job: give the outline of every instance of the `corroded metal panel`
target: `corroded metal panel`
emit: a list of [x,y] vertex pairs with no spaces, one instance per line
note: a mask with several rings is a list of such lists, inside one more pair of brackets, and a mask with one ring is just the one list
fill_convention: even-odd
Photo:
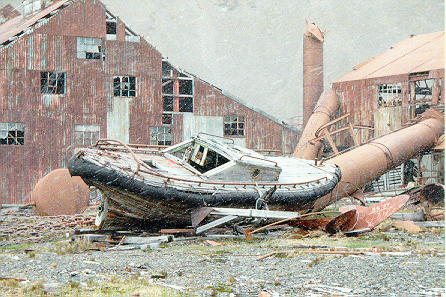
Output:
[[402,106],[390,106],[386,107],[380,108],[374,113],[374,119],[375,137],[380,136],[392,131],[395,131],[401,127],[403,123],[403,119],[402,118],[404,113]]
[[218,136],[223,136],[223,129],[224,131],[223,122],[223,117],[219,116],[196,116],[191,113],[183,113],[183,124],[182,122],[183,129],[183,139],[186,140],[197,134],[201,132]]

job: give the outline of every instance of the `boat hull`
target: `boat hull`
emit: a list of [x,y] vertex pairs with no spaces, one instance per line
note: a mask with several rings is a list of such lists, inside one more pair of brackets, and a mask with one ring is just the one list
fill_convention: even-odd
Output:
[[265,192],[276,185],[276,190],[267,202],[269,209],[300,211],[310,209],[316,200],[330,192],[342,178],[338,167],[329,179],[318,180],[311,183],[300,185],[285,185],[263,184],[258,186],[254,184],[208,184],[195,181],[190,183],[183,181],[177,182],[173,179],[156,176],[148,177],[106,166],[102,166],[88,161],[78,155],[71,158],[68,165],[71,175],[81,177],[87,185],[96,187],[103,193],[106,205],[102,205],[97,220],[97,224],[101,229],[116,228],[142,228],[146,229],[164,227],[183,227],[191,225],[191,215],[194,210],[201,207],[222,207],[259,208],[259,192]]

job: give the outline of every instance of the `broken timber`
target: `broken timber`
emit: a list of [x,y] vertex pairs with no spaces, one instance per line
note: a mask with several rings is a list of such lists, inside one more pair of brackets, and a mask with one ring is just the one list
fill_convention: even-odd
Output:
[[[334,213],[341,213],[337,211],[329,211],[313,213],[303,214],[298,213],[300,212],[282,211],[274,211],[266,210],[250,209],[228,208],[209,208],[202,210],[197,211],[199,212],[204,212],[210,215],[218,215],[223,217],[199,227],[196,228],[196,234],[199,234],[211,229],[222,225],[235,219],[239,217],[244,217],[266,219],[277,219],[281,220],[253,231],[247,231],[249,235],[245,234],[249,239],[253,233],[254,233],[267,228],[267,227],[275,225],[286,222],[291,220],[309,216],[312,215]],[[197,225],[201,223],[196,221],[192,223]],[[201,220],[205,218],[202,216]]]

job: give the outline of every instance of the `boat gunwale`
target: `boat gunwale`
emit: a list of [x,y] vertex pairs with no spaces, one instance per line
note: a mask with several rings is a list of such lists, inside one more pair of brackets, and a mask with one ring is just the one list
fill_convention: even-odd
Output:
[[[100,147],[100,142],[105,141],[111,142],[116,142],[123,146],[128,151],[135,161],[137,166],[136,171],[132,171],[134,175],[139,175],[138,172],[142,172],[160,177],[165,179],[171,184],[171,180],[190,183],[196,183],[199,187],[201,184],[220,185],[224,188],[226,185],[231,186],[244,186],[245,189],[247,185],[248,186],[262,186],[263,188],[266,186],[276,186],[280,188],[287,186],[293,186],[294,189],[298,186],[311,184],[312,183],[319,182],[324,179],[328,181],[330,180],[327,175],[313,180],[301,182],[283,183],[277,183],[248,182],[244,183],[236,182],[222,182],[201,180],[197,180],[174,177],[165,175],[155,171],[148,165],[144,162],[140,160],[129,146],[123,142],[119,140],[113,139],[100,139],[92,146],[90,148],[96,147],[100,150],[107,151],[107,149]],[[335,169],[334,173],[327,172],[327,174],[332,174],[334,178],[341,173],[336,174],[338,170]],[[76,156],[78,159],[81,155],[85,155],[85,151],[80,151]],[[141,164],[145,169],[149,169],[147,171],[141,169]],[[335,168],[340,169],[338,166],[333,164]],[[182,166],[181,164],[178,165]],[[111,166],[108,167],[112,168]]]

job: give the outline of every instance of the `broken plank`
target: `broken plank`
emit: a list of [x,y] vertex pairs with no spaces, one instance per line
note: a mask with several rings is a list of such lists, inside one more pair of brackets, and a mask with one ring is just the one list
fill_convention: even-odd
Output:
[[263,218],[268,219],[268,218],[283,219],[287,219],[297,217],[301,214],[297,212],[283,211],[273,211],[265,210],[251,209],[229,208],[213,208],[210,214],[213,215],[233,215],[243,217]]
[[199,234],[204,232],[208,230],[226,223],[231,221],[237,218],[237,216],[233,215],[230,215],[223,217],[207,224],[196,228],[196,234]]
[[138,236],[125,236],[122,241],[123,246],[124,245],[131,244],[135,244],[139,245],[155,243],[171,242],[173,240],[173,236],[171,235],[165,235],[163,236],[144,237]]

